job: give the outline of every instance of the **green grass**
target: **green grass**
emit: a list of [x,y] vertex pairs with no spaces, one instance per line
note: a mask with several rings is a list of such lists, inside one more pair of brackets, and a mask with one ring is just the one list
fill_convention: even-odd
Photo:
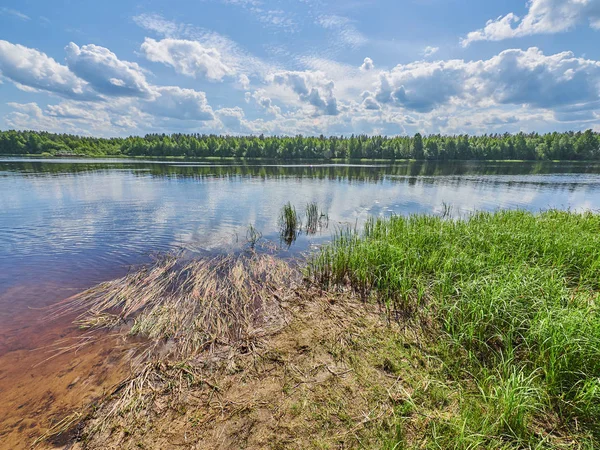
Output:
[[[600,313],[598,302],[600,283],[600,215],[550,211],[536,215],[521,211],[504,211],[495,213],[477,213],[466,219],[452,220],[431,216],[396,217],[370,220],[361,236],[350,231],[337,233],[332,243],[310,259],[305,275],[313,282],[327,289],[351,288],[366,300],[381,302],[393,316],[409,323],[425,324],[438,331],[446,350],[439,355],[445,369],[436,383],[459,393],[458,409],[451,415],[437,415],[423,425],[418,442],[424,448],[592,448],[600,445]],[[408,441],[402,438],[389,444],[389,448],[406,448],[415,443],[414,432],[398,434],[414,436]],[[409,414],[426,414],[430,399],[415,403]],[[399,413],[399,425],[404,426],[406,413]],[[390,368],[399,362],[390,360]]]
[[317,202],[311,202],[306,205],[306,220],[305,231],[307,235],[311,235],[315,234],[320,229],[328,226],[329,219],[328,215],[324,212],[319,210]]
[[280,235],[281,240],[289,246],[296,240],[299,231],[301,227],[301,219],[294,206],[293,207],[289,201],[281,210],[279,219]]

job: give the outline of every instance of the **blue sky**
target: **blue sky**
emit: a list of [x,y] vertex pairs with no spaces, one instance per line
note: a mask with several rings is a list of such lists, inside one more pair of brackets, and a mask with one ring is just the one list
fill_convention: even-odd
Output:
[[600,0],[514,0],[499,2],[475,0],[364,0],[332,1],[302,0],[227,0],[77,1],[3,0],[0,10],[0,129],[33,129],[103,136],[123,136],[153,132],[177,132],[245,134],[411,134],[418,132],[443,134],[600,129]]

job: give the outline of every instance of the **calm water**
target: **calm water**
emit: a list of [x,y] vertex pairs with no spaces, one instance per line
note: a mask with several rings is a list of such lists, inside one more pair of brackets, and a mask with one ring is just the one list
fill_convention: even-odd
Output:
[[0,159],[0,340],[20,326],[17,319],[29,309],[44,306],[93,283],[124,274],[130,265],[148,261],[150,253],[182,247],[191,251],[210,252],[234,249],[244,245],[250,223],[268,239],[278,242],[277,217],[282,206],[290,200],[300,211],[308,202],[315,201],[330,215],[330,226],[314,236],[301,236],[288,252],[305,251],[327,239],[338,224],[360,224],[370,215],[441,213],[444,203],[452,206],[455,214],[502,208],[600,210],[600,165],[567,163],[410,163],[391,165],[230,165],[206,163],[145,162],[121,160],[63,160],[41,161],[18,159]]

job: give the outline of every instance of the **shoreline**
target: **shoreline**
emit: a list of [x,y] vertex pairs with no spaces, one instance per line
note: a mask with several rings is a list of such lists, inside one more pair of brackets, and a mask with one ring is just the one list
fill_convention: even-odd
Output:
[[[368,221],[364,233],[342,232],[297,268],[267,254],[251,252],[243,255],[181,262],[168,257],[129,275],[90,289],[62,304],[58,312],[78,315],[78,326],[107,331],[132,346],[124,360],[132,372],[91,408],[84,408],[49,441],[75,449],[136,448],[156,449],[176,445],[186,448],[325,448],[342,444],[346,447],[418,448],[428,441],[444,448],[460,446],[518,448],[535,445],[594,447],[600,438],[592,422],[600,400],[590,388],[600,373],[600,317],[597,310],[600,257],[600,216],[594,213],[501,211],[494,213],[475,213],[466,219],[449,220],[439,216],[395,217]],[[555,344],[566,359],[553,360]],[[96,360],[100,373],[107,367]]]
[[258,157],[254,158],[246,157],[203,157],[193,158],[181,156],[149,156],[139,155],[81,154],[66,156],[35,154],[4,154],[0,158],[22,158],[54,160],[85,159],[122,159],[158,161],[165,161],[200,162],[204,161],[217,162],[223,161],[240,163],[251,162],[294,163],[310,162],[329,163],[355,163],[359,164],[378,163],[394,164],[399,163],[440,163],[444,164],[463,163],[557,163],[600,164],[599,160],[591,159],[587,160],[561,159],[461,159],[398,159],[368,158],[349,159],[345,158],[286,158],[272,158]]

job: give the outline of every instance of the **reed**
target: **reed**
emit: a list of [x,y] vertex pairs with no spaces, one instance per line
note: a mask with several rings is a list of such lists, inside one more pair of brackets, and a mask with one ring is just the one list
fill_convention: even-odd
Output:
[[306,209],[306,221],[305,230],[306,234],[311,235],[315,234],[321,229],[328,226],[329,220],[328,215],[324,212],[319,210],[317,202],[312,202],[307,204]]
[[249,225],[246,235],[246,239],[250,248],[255,250],[256,245],[260,240],[262,237],[262,233],[256,229],[253,225]]
[[297,238],[301,225],[301,220],[294,206],[293,207],[289,201],[288,203],[284,205],[280,213],[279,220],[280,235],[281,241],[285,243],[289,247]]

